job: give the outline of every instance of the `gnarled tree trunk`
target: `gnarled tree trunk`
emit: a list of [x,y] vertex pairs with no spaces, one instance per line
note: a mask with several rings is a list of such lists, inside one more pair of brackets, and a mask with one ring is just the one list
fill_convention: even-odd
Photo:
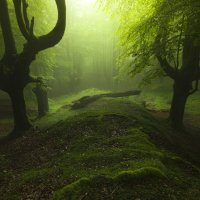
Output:
[[175,80],[173,88],[173,96],[171,105],[170,114],[169,118],[171,123],[174,128],[179,128],[183,127],[183,122],[185,107],[189,93],[191,88],[191,84],[186,83],[182,81]]
[[[179,63],[178,59],[177,61],[177,65],[173,67],[167,60],[167,57],[160,52],[161,51],[156,51],[156,56],[161,66],[167,75],[174,80],[173,93],[173,97],[171,105],[170,113],[169,118],[171,123],[174,128],[178,128],[178,129],[183,127],[183,122],[185,107],[187,100],[189,96],[190,95],[194,93],[198,90],[198,84],[200,77],[200,69],[199,65],[200,57],[200,46],[196,45],[195,44],[195,36],[190,35],[190,33],[187,33],[184,37],[182,47],[183,45],[182,56],[182,65],[180,68]],[[160,35],[156,39],[156,43],[164,48],[165,48],[165,44],[166,43],[162,44]],[[193,89],[193,86],[193,82],[195,82],[195,85]],[[179,59],[179,57],[176,58]]]
[[37,84],[35,88],[34,87],[32,91],[35,93],[37,101],[38,107],[38,116],[40,117],[44,116],[48,113],[49,109],[48,98],[47,86],[39,84]]
[[13,110],[14,124],[15,125],[14,130],[19,131],[17,130],[21,131],[28,130],[31,126],[31,125],[28,119],[26,112],[26,106],[24,97],[23,90],[22,88],[18,89],[15,89],[9,92],[9,97],[10,95]]
[[11,99],[13,109],[14,121],[15,125],[14,130],[21,131],[28,130],[31,126],[31,125],[26,114],[26,106],[24,98],[23,90],[28,83],[35,82],[40,82],[40,80],[30,77],[29,68],[31,63],[39,52],[45,49],[52,47],[58,43],[62,38],[64,34],[66,21],[66,9],[65,0],[55,0],[58,12],[58,17],[57,22],[54,28],[50,32],[45,35],[38,37],[34,36],[34,16],[29,23],[27,9],[28,5],[26,0],[13,0],[14,5],[15,9],[16,17],[20,31],[26,40],[23,51],[18,54],[16,47],[11,26],[11,23],[8,11],[8,6],[7,0],[0,0],[0,24],[2,31],[4,42],[5,50],[3,58],[0,61],[0,89],[8,93]]

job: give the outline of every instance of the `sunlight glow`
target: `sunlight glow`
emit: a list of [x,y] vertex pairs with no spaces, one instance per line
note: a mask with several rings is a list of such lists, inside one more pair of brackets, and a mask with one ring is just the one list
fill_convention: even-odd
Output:
[[88,5],[94,4],[96,1],[97,0],[82,0],[83,4]]
[[89,7],[93,6],[96,2],[98,0],[78,0],[75,2],[79,4],[79,6],[84,7]]

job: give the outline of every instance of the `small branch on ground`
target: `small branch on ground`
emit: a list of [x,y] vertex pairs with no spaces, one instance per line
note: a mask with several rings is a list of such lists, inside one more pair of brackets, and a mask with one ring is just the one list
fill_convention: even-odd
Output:
[[81,196],[79,200],[82,200],[86,198],[88,194],[87,192],[82,196]]

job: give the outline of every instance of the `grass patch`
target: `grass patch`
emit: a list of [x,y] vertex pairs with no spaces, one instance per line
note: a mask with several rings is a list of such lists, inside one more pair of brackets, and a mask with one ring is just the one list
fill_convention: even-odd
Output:
[[[173,200],[199,200],[200,193],[199,189],[200,181],[199,168],[171,150],[174,144],[172,137],[173,132],[165,123],[158,121],[143,107],[134,103],[126,98],[111,99],[105,98],[93,103],[85,108],[75,112],[63,107],[56,108],[56,113],[39,120],[38,124],[43,123],[43,120],[47,120],[45,129],[33,133],[17,139],[1,149],[1,155],[6,154],[6,159],[0,157],[5,168],[12,168],[12,174],[17,178],[3,179],[3,185],[9,186],[0,188],[3,199],[13,199],[13,195],[17,199],[34,199],[75,200],[79,199],[90,200],[114,199],[117,200],[139,199],[148,200],[152,199]],[[61,99],[59,104],[66,105],[66,101]],[[58,117],[54,122],[53,117]],[[73,99],[68,100],[70,103]]]

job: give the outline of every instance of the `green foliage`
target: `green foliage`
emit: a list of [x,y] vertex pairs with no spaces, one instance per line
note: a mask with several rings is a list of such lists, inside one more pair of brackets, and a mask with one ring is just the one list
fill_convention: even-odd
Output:
[[[193,38],[193,42],[197,45],[200,37],[199,27],[200,23],[199,0],[177,0],[173,1],[163,0],[147,0],[143,1],[141,0],[129,1],[131,0],[117,1],[108,0],[106,1],[100,1],[101,4],[112,12],[119,18],[120,22],[119,34],[120,38],[120,46],[122,46],[122,51],[119,64],[123,71],[124,65],[129,66],[129,73],[134,75],[143,71],[145,74],[145,81],[149,81],[156,76],[160,76],[164,74],[156,61],[155,56],[156,52],[160,52],[162,56],[166,57],[173,66],[175,68],[181,68],[181,54],[183,46],[183,42],[185,37],[189,36]],[[156,41],[158,36],[161,38],[161,43],[159,46]]]

